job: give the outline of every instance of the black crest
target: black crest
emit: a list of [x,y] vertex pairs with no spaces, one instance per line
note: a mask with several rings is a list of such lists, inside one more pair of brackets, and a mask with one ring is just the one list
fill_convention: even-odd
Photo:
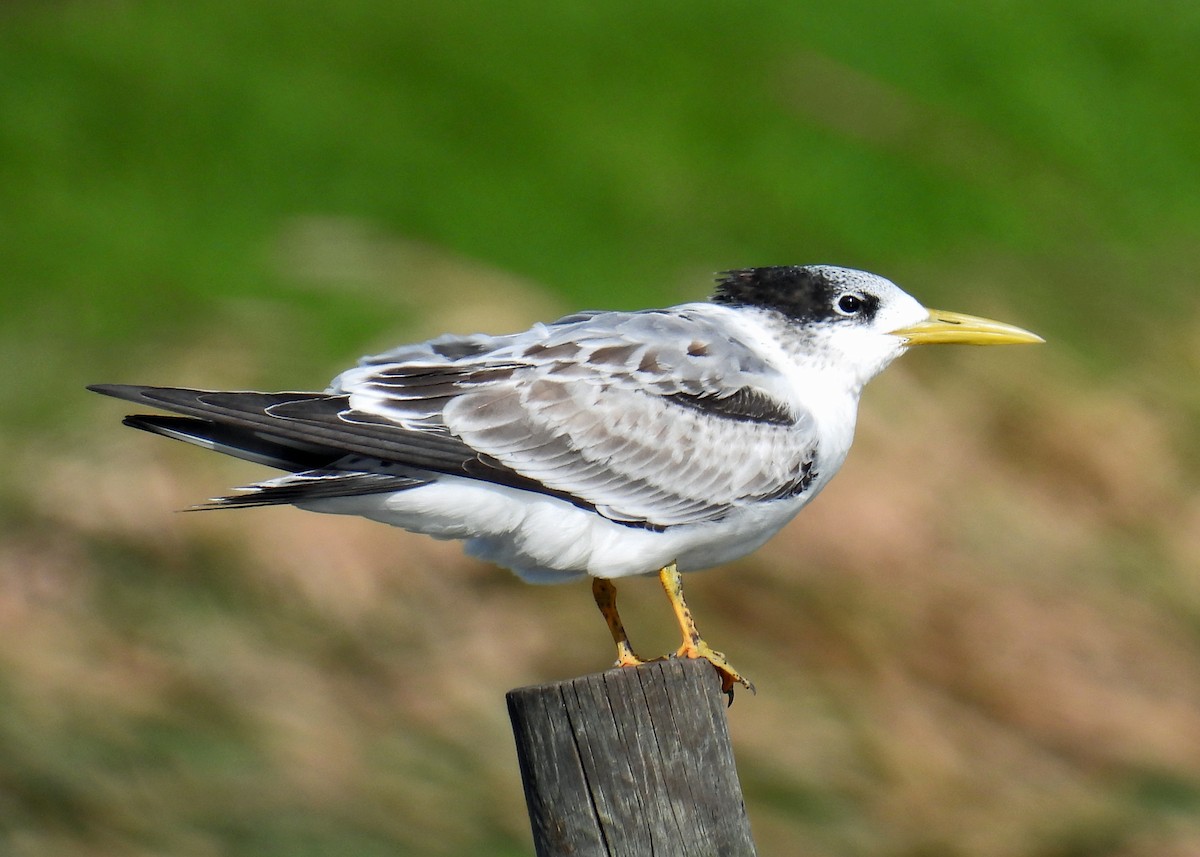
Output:
[[[837,298],[848,290],[847,284],[833,279],[820,267],[790,266],[776,266],[742,269],[723,272],[718,279],[712,302],[734,306],[751,306],[777,311],[798,322],[814,322],[844,317],[833,308]],[[862,294],[864,305],[860,317],[870,317],[879,303],[878,296],[871,294]]]

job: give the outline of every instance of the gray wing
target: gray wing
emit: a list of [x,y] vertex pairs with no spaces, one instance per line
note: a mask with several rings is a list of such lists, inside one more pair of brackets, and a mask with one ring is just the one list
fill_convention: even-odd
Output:
[[811,419],[768,392],[781,387],[780,375],[744,344],[728,337],[703,311],[684,308],[660,311],[582,314],[511,337],[442,338],[369,359],[336,379],[329,393],[348,396],[349,408],[342,419],[372,421],[432,437],[452,438],[473,450],[478,464],[470,475],[509,484],[519,480],[623,523],[661,527],[719,519],[741,505],[802,494],[814,480],[815,436]]

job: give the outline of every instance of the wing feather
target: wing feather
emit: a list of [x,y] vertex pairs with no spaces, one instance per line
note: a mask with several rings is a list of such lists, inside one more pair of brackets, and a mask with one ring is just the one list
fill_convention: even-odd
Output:
[[679,309],[636,313],[596,313],[495,340],[485,349],[476,338],[459,350],[443,343],[443,350],[463,356],[395,365],[374,357],[337,379],[332,390],[347,393],[355,411],[377,414],[412,429],[448,433],[496,464],[617,520],[662,527],[718,519],[740,505],[802,493],[811,483],[817,450],[811,417],[769,392],[782,386],[780,374],[749,347],[730,336],[704,312]]

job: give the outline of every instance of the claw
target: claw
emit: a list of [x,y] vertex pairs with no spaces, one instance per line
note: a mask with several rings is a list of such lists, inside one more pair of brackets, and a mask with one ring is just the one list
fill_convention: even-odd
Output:
[[726,694],[731,705],[733,700],[735,684],[741,684],[752,694],[756,694],[756,689],[753,683],[738,672],[729,662],[724,654],[711,648],[703,639],[697,637],[687,641],[674,653],[673,657],[688,658],[694,659],[701,658],[710,662],[718,673],[722,681],[722,692]]

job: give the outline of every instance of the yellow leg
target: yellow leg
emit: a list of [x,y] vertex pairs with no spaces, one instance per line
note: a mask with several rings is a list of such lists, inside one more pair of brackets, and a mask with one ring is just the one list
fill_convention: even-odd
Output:
[[628,636],[619,615],[616,605],[616,588],[610,580],[599,578],[593,578],[592,585],[594,599],[606,621],[617,649],[617,658],[615,666],[635,666],[645,663],[633,650]]
[[712,663],[722,677],[722,690],[732,699],[734,683],[739,683],[745,686],[751,693],[755,692],[753,684],[737,672],[722,653],[715,651],[703,640],[698,631],[693,616],[684,599],[681,574],[674,563],[659,571],[660,580],[673,609],[682,634],[683,641],[676,653],[676,657],[703,658]]

